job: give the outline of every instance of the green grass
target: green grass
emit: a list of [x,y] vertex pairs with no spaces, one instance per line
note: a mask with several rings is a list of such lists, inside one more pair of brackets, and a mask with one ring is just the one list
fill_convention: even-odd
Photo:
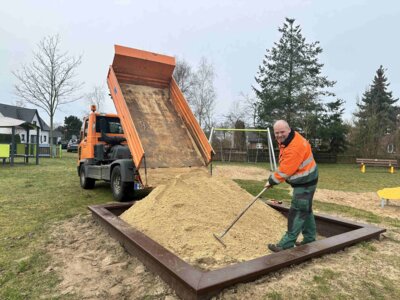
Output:
[[34,299],[51,292],[58,282],[54,275],[43,273],[49,264],[49,258],[41,247],[49,234],[49,227],[57,222],[87,211],[87,206],[93,204],[111,202],[112,198],[107,184],[101,184],[95,190],[87,191],[80,188],[76,168],[76,154],[67,154],[61,159],[41,159],[40,165],[35,165],[33,161],[27,165],[17,163],[14,168],[6,167],[0,167],[0,222],[0,299]]
[[314,208],[325,213],[336,213],[345,216],[352,217],[356,219],[360,219],[368,223],[382,224],[386,224],[395,227],[400,228],[400,219],[393,218],[380,216],[368,211],[354,208],[343,205],[338,205],[338,204],[322,202],[315,200],[314,203]]
[[326,189],[359,192],[375,192],[380,189],[388,187],[397,187],[400,183],[400,172],[396,170],[394,174],[388,173],[388,168],[378,167],[368,167],[366,173],[361,173],[359,168],[357,165],[347,164],[319,164],[319,168],[320,174],[318,187]]
[[[361,173],[359,167],[355,164],[318,164],[319,172],[319,180],[318,187],[325,189],[358,192],[375,192],[380,189],[387,187],[398,187],[400,184],[400,171],[397,169],[393,175],[388,172],[388,168],[378,167],[367,167],[366,173]],[[255,163],[237,163],[233,165],[245,167],[255,166],[269,170],[269,164],[263,163],[253,164]],[[227,164],[218,162],[216,165],[222,165]]]
[[[289,190],[283,186],[276,186],[271,189],[267,190],[262,196],[262,198],[269,199],[286,201],[291,199],[290,195],[289,194]],[[255,196],[260,193],[260,192],[263,188],[265,184],[265,182],[252,180],[233,180],[236,182],[244,189],[245,189],[250,193]]]
[[314,275],[313,280],[313,282],[316,286],[319,293],[323,294],[327,294],[331,292],[332,292],[330,284],[330,281],[334,279],[336,277],[340,276],[340,273],[332,271],[331,269],[324,269],[321,274],[317,275]]
[[281,294],[275,291],[273,291],[268,293],[267,293],[264,298],[264,299],[275,300],[282,300],[284,299]]

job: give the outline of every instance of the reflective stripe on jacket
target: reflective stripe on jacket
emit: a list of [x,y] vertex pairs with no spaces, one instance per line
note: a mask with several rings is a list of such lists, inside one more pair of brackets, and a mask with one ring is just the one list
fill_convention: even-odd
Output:
[[280,150],[279,159],[279,167],[269,178],[269,182],[272,186],[280,183],[286,181],[293,186],[301,186],[317,182],[318,178],[318,169],[312,153],[311,147],[307,140],[297,132],[292,131],[285,142],[279,145]]

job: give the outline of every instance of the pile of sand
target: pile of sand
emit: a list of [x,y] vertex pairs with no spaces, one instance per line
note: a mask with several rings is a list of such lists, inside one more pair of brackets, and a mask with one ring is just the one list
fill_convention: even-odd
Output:
[[157,186],[146,198],[138,202],[121,215],[122,219],[141,231],[160,244],[187,262],[204,269],[214,269],[234,263],[245,261],[268,254],[267,244],[278,242],[287,226],[285,218],[279,213],[265,204],[261,201],[257,201],[235,225],[224,238],[226,249],[213,237],[213,233],[221,234],[242,210],[249,204],[253,197],[231,180],[226,178],[211,177],[206,170],[200,168],[178,175],[166,184]]
[[239,167],[230,165],[217,165],[213,167],[213,176],[228,178],[232,179],[253,180],[262,181],[266,182],[271,172],[265,168],[256,167],[256,166],[243,165]]

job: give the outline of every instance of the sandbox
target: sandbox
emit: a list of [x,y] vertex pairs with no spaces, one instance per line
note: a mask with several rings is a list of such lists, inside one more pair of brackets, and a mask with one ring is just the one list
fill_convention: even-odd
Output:
[[[264,256],[211,271],[202,271],[189,264],[122,220],[118,216],[131,207],[135,203],[114,203],[109,204],[89,206],[93,216],[109,233],[113,238],[117,239],[128,252],[136,257],[153,272],[158,275],[183,299],[208,299],[223,289],[235,284],[254,280],[261,276],[288,266],[300,263],[312,258],[338,251],[362,241],[379,238],[380,234],[387,230],[371,225],[358,223],[324,215],[315,214],[318,234],[327,237],[309,244]],[[267,201],[266,204],[286,216],[289,209],[283,205]]]

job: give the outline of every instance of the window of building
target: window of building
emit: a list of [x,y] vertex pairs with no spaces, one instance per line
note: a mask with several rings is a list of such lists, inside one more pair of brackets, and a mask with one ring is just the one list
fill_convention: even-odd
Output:
[[395,149],[394,144],[388,144],[387,147],[387,153],[391,153],[389,154],[395,153]]
[[25,134],[21,134],[21,142],[24,142],[25,140]]
[[44,143],[46,143],[46,136],[47,135],[43,136]]

